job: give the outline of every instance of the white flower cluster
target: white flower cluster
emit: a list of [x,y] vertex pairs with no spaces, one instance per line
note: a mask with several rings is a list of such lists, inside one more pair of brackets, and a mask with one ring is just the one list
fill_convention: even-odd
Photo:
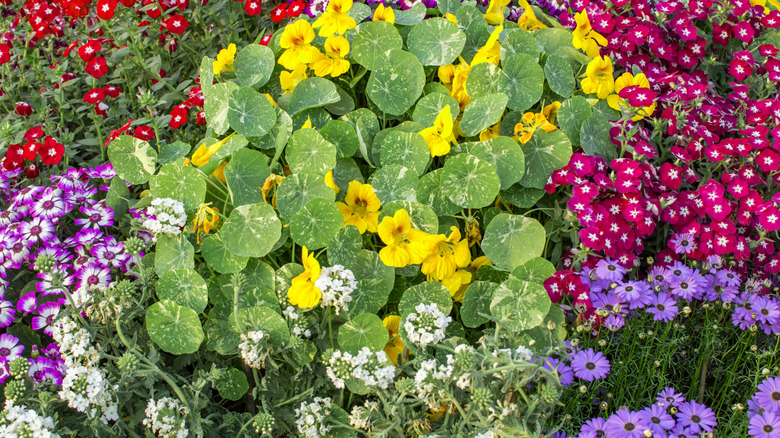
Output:
[[368,431],[373,427],[370,415],[371,411],[379,411],[379,406],[377,402],[366,400],[363,406],[354,405],[349,415],[350,425],[358,429]]
[[322,293],[322,297],[320,303],[321,307],[334,306],[336,315],[343,311],[348,311],[348,305],[352,300],[351,294],[358,287],[353,272],[341,265],[335,265],[331,267],[326,267],[322,269],[319,278],[315,281],[315,285]]
[[160,438],[187,438],[189,432],[185,425],[186,421],[186,417],[189,413],[188,409],[180,404],[178,400],[168,397],[164,397],[159,400],[149,399],[147,405],[145,412],[146,417],[142,423]]
[[415,308],[416,313],[410,313],[407,317],[404,326],[408,340],[415,345],[424,349],[427,345],[440,342],[445,339],[445,330],[452,319],[439,310],[438,306],[434,303],[428,304],[420,303]]
[[306,338],[310,338],[312,334],[311,335],[311,330],[305,327],[305,321],[301,319],[294,306],[289,306],[284,310],[282,311],[283,315],[289,319],[292,323],[291,329],[294,334],[301,337]]
[[259,369],[263,368],[265,359],[267,356],[268,351],[266,343],[269,336],[262,331],[253,331],[246,334],[241,334],[240,338],[242,342],[239,346],[242,358],[247,365],[253,368]]
[[169,198],[156,198],[151,202],[151,206],[146,208],[145,213],[146,218],[141,225],[154,235],[167,234],[177,235],[181,233],[181,229],[185,226],[187,217],[183,204],[176,200]]
[[384,351],[373,353],[368,347],[364,347],[355,355],[342,351],[335,351],[329,360],[329,365],[326,369],[326,373],[336,388],[345,388],[345,379],[356,378],[369,388],[377,387],[385,390],[393,383],[396,369]]
[[319,438],[324,436],[331,430],[330,426],[325,426],[324,421],[331,413],[332,401],[330,397],[325,398],[315,397],[312,403],[302,402],[299,408],[295,409],[297,431],[306,438]]
[[68,406],[86,414],[92,418],[98,417],[102,422],[114,421],[118,419],[118,408],[116,402],[112,398],[112,392],[119,390],[117,385],[111,386],[106,379],[105,371],[96,367],[87,367],[80,365],[68,368],[62,382],[62,388],[59,392],[60,398],[68,403]]
[[452,377],[453,371],[453,366],[449,364],[445,366],[440,364],[434,359],[422,361],[414,379],[417,395],[428,407],[434,411],[438,411],[440,408],[439,398],[445,397],[446,393],[443,389],[444,384]]
[[54,432],[55,426],[53,419],[50,417],[43,417],[33,410],[29,409],[23,405],[15,406],[11,400],[6,400],[4,409],[0,414],[0,436],[9,438],[24,437],[49,438],[60,438],[60,435]]
[[96,366],[100,358],[99,352],[94,347],[91,341],[91,336],[89,332],[81,327],[71,318],[66,317],[59,320],[52,326],[52,335],[56,344],[59,346],[60,353],[66,367],[71,367],[79,365],[87,367],[92,367]]

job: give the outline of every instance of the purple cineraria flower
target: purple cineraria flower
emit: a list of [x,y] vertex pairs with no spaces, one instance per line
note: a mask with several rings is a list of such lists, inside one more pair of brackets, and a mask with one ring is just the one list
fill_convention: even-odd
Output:
[[59,313],[61,308],[60,304],[56,302],[49,302],[39,306],[35,311],[39,314],[33,317],[31,323],[33,330],[43,330],[44,333],[50,336],[52,335],[52,324],[55,318]]
[[35,217],[29,222],[22,222],[19,231],[23,239],[27,240],[31,244],[48,241],[53,238],[55,229],[53,224],[47,219],[39,217]]
[[617,411],[607,419],[605,429],[607,436],[611,436],[625,438],[644,438],[644,429],[648,429],[648,426],[638,412],[630,411],[623,409]]
[[77,257],[73,261],[73,270],[79,270],[88,265],[96,263],[95,259],[91,255],[86,247],[82,246],[75,249]]
[[24,345],[19,345],[19,338],[16,337],[9,334],[0,334],[0,360],[10,362],[17,358],[21,357],[21,355],[24,349]]
[[29,248],[22,239],[18,239],[14,242],[8,242],[8,250],[13,267],[16,269],[20,268],[22,263],[28,260],[30,253]]
[[606,436],[606,420],[600,417],[596,417],[586,421],[580,428],[580,436],[583,436],[583,434],[591,433],[600,438]]
[[4,383],[9,376],[10,378],[10,374],[7,363],[3,361],[0,361],[0,384]]
[[663,404],[666,407],[672,406],[679,407],[685,400],[682,394],[676,392],[675,388],[671,387],[666,387],[661,391],[657,394],[656,401]]
[[62,216],[66,214],[65,203],[62,197],[62,192],[59,188],[55,189],[49,187],[32,207],[32,214],[37,217],[42,217],[51,220]]
[[35,259],[43,255],[49,256],[53,258],[57,263],[62,264],[66,263],[74,257],[68,251],[62,248],[58,245],[51,245],[45,243],[44,246],[39,248]]
[[646,312],[652,314],[655,321],[661,321],[668,322],[674,319],[678,312],[677,302],[667,294],[660,292],[655,297],[648,307],[646,308]]
[[69,265],[56,266],[51,272],[38,272],[38,278],[42,281],[36,282],[36,290],[45,296],[48,295],[59,295],[64,293],[74,282],[74,277],[69,270]]
[[692,274],[684,274],[671,282],[671,294],[680,298],[691,300],[698,295],[701,291],[698,284],[697,277]]
[[673,282],[674,278],[679,278],[687,275],[691,276],[695,274],[695,270],[678,261],[676,261],[668,268],[673,277],[672,280]]
[[629,308],[633,310],[644,307],[652,302],[653,297],[646,282],[632,281],[624,282],[620,281],[614,291],[620,298],[629,303]]
[[716,278],[720,283],[725,284],[731,286],[739,287],[742,283],[742,281],[737,273],[733,271],[727,269],[723,269],[716,272]]
[[8,225],[18,220],[19,218],[18,214],[13,210],[5,210],[0,213],[0,227]]
[[26,314],[33,312],[37,307],[37,299],[35,291],[30,291],[19,298],[18,302],[16,307],[19,312]]
[[0,300],[0,328],[8,327],[14,322],[15,310],[13,309],[13,305],[10,301]]
[[650,283],[651,287],[659,286],[664,287],[672,280],[673,276],[670,270],[665,267],[661,266],[653,266],[649,274],[648,279]]
[[91,248],[90,252],[102,266],[109,268],[112,266],[119,269],[123,265],[127,258],[124,252],[124,247],[122,243],[96,245]]
[[91,168],[83,169],[84,174],[88,177],[91,178],[110,180],[117,175],[111,163],[107,163],[105,164],[96,166],[95,168]]
[[326,9],[329,2],[328,0],[312,0],[304,10],[306,14],[313,18],[315,18],[322,14]]
[[654,436],[660,437],[665,436],[666,431],[674,427],[676,423],[672,416],[668,414],[666,409],[658,405],[653,405],[640,411],[640,415]]
[[52,175],[50,178],[51,182],[57,185],[59,189],[66,190],[71,190],[76,187],[83,185],[81,179],[83,172],[81,169],[74,168],[70,168],[62,174],[58,175]]
[[73,222],[77,225],[81,225],[83,229],[97,229],[100,227],[108,227],[113,225],[114,212],[109,208],[107,208],[103,202],[100,202],[91,207],[87,206],[83,206],[80,208],[80,212],[88,216],[85,218],[78,218]]
[[66,244],[69,246],[84,246],[88,247],[98,242],[104,237],[104,233],[98,229],[82,228],[80,232],[76,232],[75,236],[66,240]]
[[72,190],[65,193],[65,201],[71,209],[77,206],[83,206],[85,205],[90,206],[98,202],[91,198],[97,193],[97,189],[91,186],[85,186],[81,187],[77,187]]
[[680,233],[674,235],[670,242],[675,253],[680,254],[689,254],[695,251],[696,248],[695,237],[693,234],[688,233],[678,234]]
[[575,376],[581,379],[589,382],[598,379],[604,378],[610,370],[610,362],[605,358],[601,352],[595,352],[592,348],[587,350],[579,352],[572,357],[571,366],[574,371]]
[[780,377],[772,377],[764,380],[757,387],[758,390],[755,395],[755,399],[759,406],[760,407],[770,411],[780,413]]
[[95,264],[88,264],[81,268],[76,274],[76,278],[79,280],[77,288],[86,287],[88,288],[92,286],[98,285],[107,287],[112,278],[109,269]]
[[706,298],[711,301],[719,299],[724,302],[734,302],[736,299],[739,292],[738,287],[719,284],[716,279],[715,282],[712,286],[707,288]]
[[616,262],[610,259],[601,259],[596,265],[596,273],[599,278],[604,279],[611,281],[618,281],[622,280],[623,276],[626,272],[626,269]]
[[611,331],[616,332],[625,325],[625,319],[621,316],[612,314],[605,319],[603,323],[605,328]]
[[679,424],[684,425],[691,433],[712,432],[714,427],[718,425],[714,412],[705,405],[697,403],[693,400],[680,404],[679,409],[676,415]]
[[40,186],[29,186],[21,189],[14,197],[13,202],[12,201],[13,206],[18,205],[25,205],[31,203],[38,194],[44,190],[44,188]]
[[773,412],[769,411],[765,411],[758,415],[753,416],[750,420],[749,425],[748,434],[757,438],[780,438],[780,416]]
[[34,381],[39,382],[49,381],[58,385],[60,385],[62,379],[61,374],[57,368],[56,362],[44,356],[39,356],[34,359],[31,358],[27,360],[30,365],[30,368],[27,375]]
[[565,387],[572,383],[574,379],[574,375],[570,367],[564,363],[556,359],[552,358],[545,358],[543,368],[556,371],[560,380],[561,384]]

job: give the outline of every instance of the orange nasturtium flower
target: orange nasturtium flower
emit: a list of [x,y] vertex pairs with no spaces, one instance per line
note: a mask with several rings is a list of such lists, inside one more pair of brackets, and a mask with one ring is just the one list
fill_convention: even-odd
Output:
[[513,138],[525,145],[531,138],[534,132],[538,129],[542,129],[547,132],[550,132],[558,128],[555,125],[551,124],[543,114],[538,113],[526,112],[523,116],[521,122],[515,125]]
[[264,202],[269,203],[267,197],[271,190],[274,189],[274,192],[270,202],[273,207],[276,208],[276,204],[277,192],[275,189],[281,183],[285,176],[271,174],[260,188],[263,199]]
[[380,201],[370,184],[362,184],[354,179],[349,184],[344,202],[338,202],[336,203],[344,219],[344,225],[352,225],[358,228],[359,232],[362,234],[368,231],[372,233],[376,233],[378,228],[378,220],[380,205]]
[[315,306],[319,303],[322,296],[321,290],[315,286],[315,282],[319,277],[321,269],[319,262],[314,258],[314,254],[310,254],[305,246],[302,249],[302,261],[304,268],[304,272],[292,279],[291,285],[287,293],[291,304],[303,308],[311,308]]

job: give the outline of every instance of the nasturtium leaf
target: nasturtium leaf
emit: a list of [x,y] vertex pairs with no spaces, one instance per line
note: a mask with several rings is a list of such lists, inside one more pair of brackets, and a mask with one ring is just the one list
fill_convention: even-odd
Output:
[[201,84],[201,89],[204,96],[208,95],[213,85],[213,60],[207,56],[203,56],[199,69],[199,76],[202,82]]
[[523,29],[513,29],[507,33],[501,44],[500,54],[502,60],[507,60],[516,54],[521,53],[531,56],[534,60],[535,63],[539,56],[539,48],[535,39],[532,33]]
[[544,227],[534,219],[522,216],[502,213],[492,219],[486,227],[482,243],[482,248],[488,259],[498,267],[511,270],[533,258],[541,256],[544,249],[546,234]]
[[292,95],[288,111],[293,117],[304,110],[311,108],[316,108],[339,102],[341,98],[334,83],[326,79],[319,77],[313,77],[302,80],[296,85]]
[[518,183],[500,192],[499,197],[505,201],[519,208],[531,208],[543,197],[545,193],[543,189],[530,188],[525,187]]
[[454,15],[460,7],[464,4],[459,0],[441,0],[437,2],[436,7],[443,16],[449,13]]
[[383,205],[379,218],[380,224],[384,217],[392,217],[396,211],[402,209],[406,210],[409,216],[412,227],[430,234],[437,234],[439,227],[439,221],[437,216],[432,208],[419,202],[403,201],[392,201]]
[[195,269],[194,258],[194,248],[183,233],[173,237],[167,234],[159,236],[156,246],[155,258],[154,259],[155,270],[159,276],[166,271],[176,269]]
[[535,38],[541,50],[548,55],[555,54],[565,57],[578,64],[587,64],[591,59],[586,55],[573,47],[573,37],[572,32],[567,29],[561,28],[544,28],[534,33]]
[[111,181],[109,190],[106,195],[106,204],[114,213],[114,220],[118,221],[122,216],[128,212],[129,207],[128,200],[130,197],[130,192],[124,180],[120,176],[115,176]]
[[479,98],[474,100],[465,108],[463,117],[460,123],[460,129],[465,135],[470,137],[478,135],[484,129],[497,123],[500,119],[506,107],[508,100],[507,94],[502,93],[494,93],[490,94],[486,94]]
[[305,246],[310,250],[318,249],[326,246],[329,240],[339,232],[343,224],[343,217],[339,209],[334,202],[320,198],[311,200],[299,211],[293,215],[290,221],[290,234],[294,242],[301,246]]
[[241,399],[246,394],[249,389],[248,379],[243,371],[235,368],[229,368],[216,379],[215,385],[221,397],[234,401]]
[[556,272],[554,265],[549,261],[541,257],[537,257],[527,261],[523,264],[517,267],[512,271],[512,275],[522,280],[541,284]]
[[551,90],[564,98],[570,96],[575,89],[576,83],[571,65],[566,59],[558,55],[552,54],[546,60],[544,68],[544,73]]
[[523,111],[531,107],[538,102],[542,95],[544,80],[544,72],[533,57],[524,53],[520,53],[512,56],[504,62],[503,69],[505,74],[502,81],[500,90],[509,97],[507,105],[511,110],[519,111]]
[[148,307],[146,313],[146,328],[151,339],[163,350],[172,354],[190,354],[196,352],[204,339],[204,335],[199,317],[195,311],[187,307],[181,306],[169,300],[161,300]]
[[442,169],[437,169],[427,173],[418,181],[416,189],[416,197],[418,201],[431,207],[438,216],[447,216],[455,214],[461,211],[461,207],[453,203],[444,193],[441,182],[443,171]]
[[453,63],[462,51],[466,42],[466,35],[458,29],[457,25],[444,18],[434,17],[421,22],[412,28],[407,39],[407,44],[411,53],[418,57],[422,64],[428,66],[443,66]]
[[377,315],[370,313],[363,313],[348,321],[338,329],[338,343],[340,348],[354,355],[358,353],[363,347],[368,347],[372,352],[380,351],[383,349],[388,340],[388,332],[384,325]]
[[371,313],[376,314],[388,301],[390,290],[386,287],[386,283],[383,279],[373,278],[371,279],[363,279],[357,281],[357,287],[352,293],[348,309],[348,316],[351,317],[364,313]]
[[416,122],[425,127],[433,126],[436,118],[441,111],[445,106],[449,105],[453,121],[459,116],[460,108],[458,102],[448,94],[435,92],[428,94],[419,99],[412,114],[412,119]]
[[108,147],[108,157],[118,176],[132,184],[137,185],[146,183],[154,173],[157,160],[157,153],[148,142],[129,136],[123,135],[111,142]]
[[324,176],[320,174],[308,173],[298,173],[286,177],[277,188],[277,204],[281,217],[288,221],[298,211],[308,202],[313,199],[320,198],[335,201],[335,194],[333,190],[325,184]]
[[483,315],[491,315],[490,308],[490,304],[492,300],[493,292],[497,287],[496,283],[485,281],[477,281],[470,284],[467,289],[463,298],[463,304],[460,311],[461,318],[465,326],[471,328],[475,328],[488,322],[489,318]]
[[349,182],[356,181],[363,183],[364,179],[360,169],[354,159],[350,158],[343,158],[338,160],[336,165],[333,170],[333,177],[335,185],[340,188],[339,200],[343,200],[345,198],[348,191]]
[[497,173],[501,183],[501,189],[509,188],[513,184],[520,180],[523,176],[525,171],[525,160],[523,150],[520,144],[516,141],[509,137],[502,136],[498,136],[483,142],[478,143],[471,148],[470,153],[481,159],[493,165]]
[[231,128],[243,136],[253,136],[260,137],[266,134],[273,128],[276,123],[276,112],[268,99],[263,95],[251,88],[247,87],[243,87],[231,92],[228,104],[227,120]]
[[249,144],[247,137],[239,134],[235,134],[230,137],[222,147],[218,149],[210,159],[208,165],[218,165],[223,159],[244,148]]
[[355,102],[351,95],[347,92],[340,86],[336,85],[336,90],[339,96],[339,101],[327,105],[323,107],[327,111],[337,116],[341,116],[347,114],[355,109]]
[[483,14],[472,4],[468,5],[462,5],[455,14],[458,27],[466,34],[466,39],[461,55],[467,63],[470,63],[478,50],[485,45],[490,35],[490,31]]
[[592,113],[591,107],[587,100],[580,96],[575,96],[563,102],[557,116],[557,123],[562,131],[570,140],[574,146],[580,146],[580,132],[582,124],[591,117]]
[[468,74],[465,86],[470,99],[475,100],[483,96],[500,92],[500,84],[502,80],[502,71],[496,66],[488,62],[478,64],[471,68]]
[[[217,84],[212,86],[210,92],[206,95],[204,105],[204,110],[208,126],[213,129],[216,135],[220,135],[225,133],[229,127],[228,116],[229,102],[232,91],[240,89],[234,82],[226,82]],[[262,98],[267,100],[263,95]]]
[[293,124],[292,119],[285,111],[279,108],[274,108],[277,113],[277,121],[273,128],[263,137],[250,137],[249,140],[252,144],[261,149],[271,149],[276,150],[284,147],[292,132],[292,128]]
[[447,315],[452,308],[452,299],[449,290],[440,283],[435,281],[426,281],[411,287],[405,291],[398,305],[399,313],[406,314],[410,312],[415,312],[415,307],[422,303],[428,304],[435,303],[441,312]]
[[318,130],[322,128],[334,118],[323,108],[310,108],[300,112],[292,118],[293,120],[293,127],[300,130],[306,122],[311,122],[312,127]]
[[520,182],[523,186],[534,188],[542,189],[553,172],[561,168],[567,164],[572,154],[571,142],[561,130],[555,130],[548,133],[541,129],[537,129],[529,141],[523,147],[526,164],[526,172]]
[[580,131],[580,142],[586,154],[593,156],[598,156],[604,158],[608,162],[618,157],[618,152],[616,147],[611,141],[610,130],[612,126],[610,122],[601,114],[594,114],[583,122]]
[[238,206],[258,203],[263,201],[261,188],[270,174],[270,170],[267,164],[268,157],[261,152],[249,149],[243,149],[234,153],[229,164],[224,168],[224,173],[228,188],[230,192],[233,205]]
[[369,181],[373,188],[375,193],[382,203],[398,200],[416,201],[415,191],[418,180],[417,175],[415,171],[399,164],[395,164],[378,169],[371,177]]
[[356,29],[356,35],[352,42],[352,50],[351,54],[354,60],[369,70],[373,70],[377,65],[383,62],[383,58],[387,52],[393,49],[400,49],[403,44],[403,40],[394,26],[390,23],[382,21],[373,21],[371,22],[361,23]]
[[522,280],[510,275],[494,292],[490,306],[491,315],[515,331],[531,329],[541,324],[551,305],[550,299],[543,285]]
[[417,133],[413,133],[403,132],[399,130],[392,130],[383,140],[380,146],[380,162],[382,166],[399,165],[409,167],[419,176],[423,174],[427,168],[430,160],[430,151],[423,137]]
[[179,305],[193,309],[196,313],[200,313],[204,311],[208,303],[208,292],[206,284],[202,277],[195,271],[191,269],[176,269],[166,271],[161,274],[157,283],[156,290],[157,296],[162,300],[169,300]]
[[240,206],[234,209],[221,230],[227,250],[233,255],[251,257],[263,257],[271,250],[281,235],[281,223],[272,206],[265,203]]
[[446,86],[438,82],[431,82],[433,83],[428,83],[424,86],[423,93],[424,96],[431,94],[438,93],[442,94],[449,95],[449,91]]
[[349,16],[354,19],[356,23],[361,23],[362,21],[373,13],[372,9],[368,5],[361,3],[354,3],[348,12]]
[[202,242],[201,247],[201,251],[204,258],[209,267],[218,272],[225,274],[239,272],[246,266],[249,257],[240,256],[236,256],[230,253],[225,245],[221,232],[206,237]]
[[230,315],[230,327],[238,334],[260,330],[269,337],[269,343],[274,346],[281,346],[285,344],[289,341],[289,330],[286,322],[282,316],[271,308],[264,306],[254,306],[240,309],[237,314],[235,312]]
[[287,159],[290,169],[293,173],[308,172],[315,173],[323,175],[335,167],[337,158],[337,149],[333,144],[325,140],[321,134],[315,129],[311,128],[297,130],[293,133],[288,144],[286,154]]
[[232,311],[232,305],[228,302],[223,302],[215,305],[209,312],[209,317],[204,325],[207,341],[207,348],[223,355],[226,355],[234,353],[241,341],[239,333],[236,333],[230,328],[229,317]]
[[395,10],[395,24],[397,25],[410,26],[415,25],[423,21],[427,12],[427,8],[425,4],[420,2],[408,9],[404,10]]
[[321,135],[326,141],[331,143],[336,146],[338,158],[349,157],[353,156],[358,151],[359,145],[359,141],[356,130],[352,124],[342,120],[332,120],[319,131]]
[[350,225],[346,225],[337,233],[331,238],[327,246],[327,252],[328,262],[332,265],[350,266],[360,254],[363,244],[363,239],[357,227]]
[[365,108],[360,108],[340,118],[354,125],[359,141],[359,150],[363,158],[371,165],[372,163],[370,151],[373,143],[373,139],[380,130],[379,123],[376,114]]
[[236,77],[241,85],[245,87],[261,87],[267,83],[273,72],[276,62],[273,52],[270,48],[257,44],[250,44],[241,49],[236,55],[233,65]]
[[352,270],[357,281],[372,279],[379,279],[382,283],[383,290],[388,296],[392,289],[395,281],[395,268],[385,265],[381,260],[377,252],[363,249],[360,254],[348,268]]
[[392,115],[402,115],[414,104],[421,91],[415,94],[415,83],[410,74],[406,71],[404,66],[386,65],[381,66],[372,72],[366,87],[366,92],[369,97],[380,110]]
[[196,210],[200,204],[204,202],[207,188],[205,178],[196,169],[191,166],[184,166],[174,163],[162,166],[159,172],[150,181],[150,189],[153,196],[157,198],[168,197],[179,200],[183,203],[186,210],[191,211]]
[[476,156],[468,154],[459,154],[448,159],[443,168],[441,183],[442,190],[449,200],[462,208],[480,208],[492,204],[499,192],[501,185],[500,180],[495,168],[487,160],[481,160]]
[[610,121],[617,121],[621,116],[620,112],[610,107],[607,100],[599,100],[591,107],[593,114],[599,114],[603,116]]
[[158,155],[157,158],[158,163],[162,165],[172,163],[181,158],[189,154],[191,147],[190,145],[181,141],[175,141],[175,142],[162,146],[162,149]]

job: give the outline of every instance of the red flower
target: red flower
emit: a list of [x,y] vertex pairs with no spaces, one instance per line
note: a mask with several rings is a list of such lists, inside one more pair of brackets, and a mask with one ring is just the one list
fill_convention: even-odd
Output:
[[271,18],[273,22],[280,22],[286,18],[288,13],[287,8],[287,3],[281,3],[271,11]]
[[10,61],[10,47],[8,44],[0,43],[0,65],[1,65]]
[[204,125],[206,124],[206,120],[205,113],[204,111],[200,111],[197,113],[196,124],[199,125]]
[[306,6],[305,2],[301,0],[294,0],[289,3],[289,5],[287,9],[287,13],[290,18],[294,18],[299,16],[303,11]]
[[102,48],[102,47],[98,40],[90,39],[87,43],[78,48],[78,52],[79,56],[84,62],[88,62],[92,60]]
[[40,143],[29,141],[23,146],[22,152],[22,158],[25,160],[31,161],[35,159],[39,148],[41,146]]
[[104,75],[108,72],[108,68],[107,63],[105,58],[101,56],[95,58],[88,62],[86,68],[86,72],[95,78],[98,79]]
[[31,115],[33,111],[32,106],[25,102],[17,102],[15,106],[15,114],[22,116],[27,117]]
[[25,172],[25,176],[30,179],[35,178],[39,176],[39,170],[37,166],[33,163],[31,163],[28,167]]
[[743,81],[753,73],[753,69],[751,65],[743,60],[737,59],[732,59],[730,63],[729,74],[739,81]]
[[245,5],[245,10],[248,15],[253,16],[259,15],[262,11],[261,4],[259,0],[246,0]]
[[58,164],[61,160],[64,152],[64,146],[52,137],[48,136],[45,140],[43,145],[37,150],[43,164],[50,165]]
[[35,126],[35,127],[28,129],[25,133],[23,138],[28,141],[32,141],[33,140],[41,137],[44,135],[41,126]]
[[267,34],[262,37],[259,42],[260,45],[268,46],[271,40],[273,35],[271,34]]
[[189,27],[189,23],[183,16],[179,14],[175,14],[170,17],[164,21],[164,24],[169,31],[176,34],[181,34]]
[[145,126],[140,126],[134,129],[132,136],[141,140],[145,141],[149,141],[155,137],[154,130],[149,126],[143,125]]
[[741,22],[733,26],[733,31],[734,37],[748,44],[752,42],[755,32],[753,28],[749,22]]
[[109,20],[114,17],[114,12],[117,5],[116,0],[98,0],[96,8],[96,12],[98,17],[104,20]]
[[168,125],[174,129],[178,129],[181,125],[187,122],[188,118],[188,109],[186,105],[182,104],[174,108],[171,113],[171,118]]
[[95,104],[104,100],[106,96],[103,88],[93,88],[88,92],[84,95],[83,100],[84,103]]

